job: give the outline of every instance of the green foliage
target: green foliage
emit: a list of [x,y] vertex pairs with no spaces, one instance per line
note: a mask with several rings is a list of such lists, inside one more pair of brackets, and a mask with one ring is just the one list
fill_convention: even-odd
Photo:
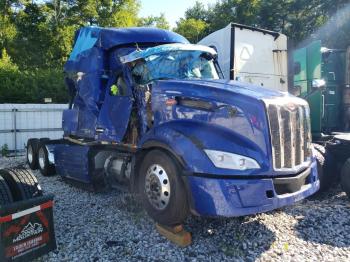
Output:
[[336,48],[343,49],[350,45],[350,4],[346,5],[342,2],[348,2],[350,1],[339,0],[333,2],[334,6],[330,5],[330,3],[325,3],[329,11],[333,12],[324,16],[330,18],[320,22],[325,24],[311,35],[313,39],[321,39],[324,46],[332,48]]
[[69,10],[68,14],[72,23],[82,25],[96,25],[108,27],[126,27],[135,26],[138,21],[138,13],[140,6],[139,2],[136,0],[75,0],[73,1],[67,1]]
[[1,53],[0,62],[0,70],[5,70],[16,71],[18,70],[18,66],[12,62],[12,61],[10,57],[6,51],[6,49],[4,48]]
[[185,19],[187,19],[194,18],[192,19],[207,21],[210,12],[209,10],[205,8],[204,4],[198,1],[196,1],[194,6],[187,9],[185,13]]
[[[296,45],[317,39],[321,39],[324,44],[332,48],[344,48],[350,45],[350,34],[348,33],[350,28],[350,0],[336,0],[332,1],[320,0],[251,0],[247,1],[243,0],[218,0],[215,4],[206,8],[201,2],[196,2],[194,6],[188,9],[185,13],[185,17],[178,22],[178,27],[186,23],[187,20],[192,19],[203,21],[207,24],[206,35],[224,27],[231,22],[239,23],[285,33],[295,46]],[[190,39],[197,39],[197,31],[189,31],[186,36]],[[177,27],[176,31],[180,31]]]
[[175,30],[178,33],[186,37],[189,41],[194,43],[198,42],[201,38],[205,36],[205,33],[208,26],[207,23],[202,20],[198,20],[193,18],[188,18],[190,19],[182,19],[181,18],[179,22],[177,22],[177,26]]
[[[169,25],[164,15],[140,18],[138,14],[140,7],[140,0],[0,0],[0,102],[42,102],[43,97],[52,97],[54,102],[67,102],[62,69],[71,51],[75,31],[82,26],[93,25],[113,27],[147,26],[168,29]],[[185,36],[192,42],[196,42],[208,34],[224,27],[231,22],[235,22],[268,29],[285,33],[295,45],[316,39],[321,39],[325,45],[331,48],[344,48],[350,45],[350,0],[218,0],[213,4],[205,7],[199,0],[185,12],[185,16],[178,21],[175,31]]]
[[2,157],[7,157],[9,154],[9,149],[7,144],[3,144],[5,145],[2,145],[1,149],[1,153]]
[[10,19],[11,18],[7,15],[0,14],[0,48],[4,47],[5,44],[13,39],[16,35],[17,31],[15,26],[11,23]]
[[0,68],[0,103],[43,103],[45,97],[51,97],[54,103],[67,103],[68,98],[64,82],[64,78],[62,70],[53,69],[27,70],[12,70]]
[[[19,1],[8,0],[0,2],[0,50],[5,47],[11,57],[13,62],[22,70],[35,70],[39,68],[62,68],[68,57],[71,51],[75,31],[82,26],[91,25],[95,25],[107,27],[123,27],[136,26],[139,22],[138,11],[139,13],[140,4],[138,0],[58,0],[36,1]],[[163,15],[157,21],[162,22],[161,26],[167,23]]]
[[139,0],[39,0],[34,1],[20,0],[0,0],[0,103],[42,103],[45,97],[51,97],[54,103],[66,103],[68,100],[64,83],[63,66],[67,60],[72,49],[75,31],[82,26],[93,25],[108,27],[127,27],[139,25],[140,20],[147,21],[148,26],[155,26],[167,29],[169,26],[164,16],[140,19],[138,15],[140,4]]
[[163,13],[159,16],[150,16],[143,18],[140,19],[138,25],[139,26],[151,27],[155,27],[168,30],[170,27],[170,26],[166,19],[164,14]]

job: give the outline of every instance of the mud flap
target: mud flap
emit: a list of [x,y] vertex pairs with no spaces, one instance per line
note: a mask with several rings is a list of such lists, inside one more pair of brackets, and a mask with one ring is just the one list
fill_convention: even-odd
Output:
[[0,214],[0,261],[28,261],[43,255],[51,251],[56,249],[56,243],[54,231],[53,214],[52,210],[53,204],[53,195],[47,195],[35,198],[28,200],[13,203],[13,204],[1,207]]

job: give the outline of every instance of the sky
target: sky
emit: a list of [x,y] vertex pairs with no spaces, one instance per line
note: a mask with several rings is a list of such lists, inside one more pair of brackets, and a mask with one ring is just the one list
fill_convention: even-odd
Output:
[[[180,18],[184,16],[185,11],[190,7],[191,7],[195,4],[196,0],[141,0],[141,5],[140,16],[144,17],[152,15],[154,16],[158,16],[162,13],[164,13],[167,20],[170,24],[171,27],[175,27],[177,22]],[[213,4],[217,2],[217,0],[200,0],[206,7],[208,3],[209,4]]]

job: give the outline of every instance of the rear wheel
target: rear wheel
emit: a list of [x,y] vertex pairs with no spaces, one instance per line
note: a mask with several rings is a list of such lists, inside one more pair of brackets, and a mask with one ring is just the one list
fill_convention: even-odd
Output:
[[44,143],[41,143],[38,152],[38,159],[39,167],[40,171],[43,176],[51,176],[55,174],[55,168],[53,164],[50,164],[49,160],[48,153],[47,149]]
[[0,170],[0,176],[2,176],[6,182],[12,194],[14,201],[19,201],[34,198],[42,195],[42,191],[40,186],[36,178],[29,170],[25,169],[15,168],[17,169],[6,169]]
[[32,170],[36,170],[38,167],[38,150],[40,142],[39,139],[33,138],[35,139],[29,139],[27,142],[27,148],[26,153],[27,163]]
[[148,153],[143,160],[140,169],[138,181],[138,186],[144,207],[149,215],[157,222],[161,224],[171,226],[183,223],[188,214],[188,206],[186,190],[180,176],[180,166],[169,155],[159,150],[153,150]]
[[11,203],[13,202],[13,198],[9,187],[3,177],[0,174],[0,206],[6,205]]
[[343,165],[341,170],[340,181],[342,189],[346,192],[347,195],[350,199],[350,158],[348,159],[347,159]]

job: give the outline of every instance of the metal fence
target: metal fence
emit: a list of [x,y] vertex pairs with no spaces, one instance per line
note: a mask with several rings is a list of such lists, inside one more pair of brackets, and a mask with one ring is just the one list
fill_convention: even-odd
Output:
[[7,145],[8,149],[16,153],[25,149],[25,144],[29,138],[38,138],[47,137],[53,139],[61,138],[63,133],[62,128],[62,111],[69,106],[65,104],[0,104],[0,146],[1,148]]

